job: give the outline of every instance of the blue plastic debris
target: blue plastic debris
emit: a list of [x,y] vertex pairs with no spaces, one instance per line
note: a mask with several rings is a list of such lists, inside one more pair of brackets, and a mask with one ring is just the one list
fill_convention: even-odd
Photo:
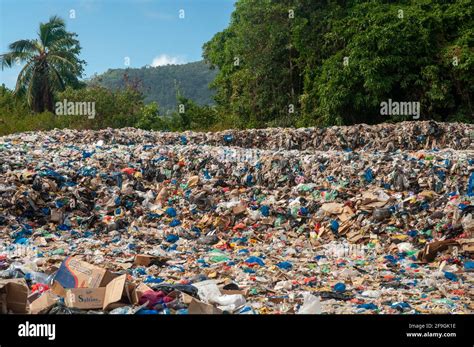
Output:
[[299,211],[300,214],[304,216],[306,216],[309,212],[308,208],[304,207],[301,207]]
[[331,220],[330,225],[330,229],[331,227],[332,232],[337,234],[339,227],[339,223],[335,220]]
[[365,171],[364,176],[365,180],[367,183],[371,183],[372,182],[374,178],[372,169],[370,168],[369,168]]
[[135,313],[138,315],[155,315],[160,314],[155,310],[141,309],[137,312]]
[[169,226],[173,227],[181,225],[181,223],[178,219],[174,219],[170,222]]
[[468,261],[464,263],[464,269],[467,271],[473,271],[474,269],[474,261]]
[[250,174],[249,173],[246,177],[246,185],[249,186],[253,185],[253,176]]
[[257,264],[261,266],[263,266],[265,265],[264,261],[260,258],[255,256],[251,256],[253,257],[249,257],[245,262],[248,264]]
[[455,274],[451,272],[445,271],[444,274],[445,278],[446,278],[452,281],[458,281],[458,278],[456,274],[455,276]]
[[166,241],[170,243],[173,243],[179,240],[179,236],[172,234],[171,234],[166,237]]
[[166,212],[166,214],[170,217],[176,217],[177,214],[176,210],[172,207],[168,207],[165,212]]
[[396,309],[400,311],[403,311],[407,309],[410,309],[411,307],[408,303],[404,302],[395,302],[395,303],[390,304],[391,308]]
[[287,261],[283,261],[285,262],[280,262],[275,265],[281,269],[290,270],[292,268],[293,264]]
[[28,239],[26,238],[17,238],[19,239],[15,239],[14,242],[14,243],[22,245],[26,245],[28,243]]
[[378,309],[378,306],[373,303],[363,303],[365,304],[360,304],[356,307],[359,308],[361,308],[369,310],[374,310]]
[[393,264],[394,264],[398,261],[397,260],[393,255],[388,255],[384,256],[384,258],[385,259],[392,263]]
[[147,276],[144,281],[144,283],[160,283],[164,281],[164,279],[158,277],[148,276]]
[[346,285],[344,283],[338,282],[340,283],[335,284],[333,288],[335,292],[337,292],[341,293],[345,291],[346,289]]
[[468,183],[467,194],[467,195],[471,197],[474,196],[474,172],[471,173]]
[[263,216],[268,217],[270,212],[270,208],[268,206],[264,205],[263,204],[260,208],[260,210]]

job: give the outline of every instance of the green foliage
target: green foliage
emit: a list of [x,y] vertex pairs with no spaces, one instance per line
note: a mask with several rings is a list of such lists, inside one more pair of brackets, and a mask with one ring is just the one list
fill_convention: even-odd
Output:
[[211,128],[215,124],[216,120],[215,110],[209,106],[199,106],[198,104],[191,100],[182,96],[178,96],[178,112],[174,113],[171,120],[174,130],[206,130]]
[[[421,119],[473,121],[474,58],[473,43],[474,38],[473,6],[468,0],[435,1],[346,1],[300,0],[238,0],[229,27],[216,35],[204,47],[204,59],[219,71],[213,85],[216,90],[217,109],[223,112],[220,118],[231,118],[237,127],[331,125],[407,120],[404,116],[386,116],[380,114],[380,103],[387,100],[421,102]],[[294,105],[294,112],[290,112],[290,105]],[[288,10],[294,11],[294,19]]]
[[96,113],[95,117],[90,119],[87,115],[59,115],[51,112],[35,113],[31,113],[28,108],[24,98],[15,97],[11,91],[4,87],[0,88],[0,122],[5,125],[0,129],[0,134],[6,134],[14,132],[40,130],[48,130],[56,128],[99,129],[108,127],[119,128],[136,126],[138,121],[142,115],[142,111],[144,107],[143,101],[143,97],[140,93],[129,88],[112,92],[105,88],[96,86],[87,88],[73,89],[69,87],[56,95],[56,106],[66,100],[66,102],[94,102],[95,109]]
[[212,40],[204,45],[204,56],[206,61],[219,68],[219,72],[212,86],[217,89],[216,102],[232,114],[238,114],[240,121],[239,127],[253,127],[263,125],[284,115],[288,118],[289,106],[298,104],[298,94],[300,90],[298,79],[300,72],[296,62],[296,52],[291,40],[293,22],[288,19],[288,3],[284,1],[277,2],[268,0],[241,0],[236,3],[236,9],[232,15],[230,27],[220,33],[216,34]]
[[165,113],[171,113],[177,107],[176,90],[178,89],[187,97],[193,100],[198,104],[203,105],[213,103],[213,92],[209,89],[209,85],[216,75],[216,71],[211,69],[203,62],[196,62],[180,65],[170,65],[158,67],[144,67],[137,69],[132,68],[124,69],[111,69],[103,74],[96,76],[90,80],[89,85],[98,85],[106,87],[113,90],[123,89],[127,82],[135,84],[138,90],[142,92],[145,97],[145,103],[156,102]]
[[[96,117],[93,120],[83,115],[80,126],[84,128],[91,128],[96,129],[108,127],[120,128],[134,126],[138,120],[143,106],[143,96],[138,92],[130,88],[111,91],[106,88],[98,86],[78,89],[67,88],[64,92],[59,93],[57,97],[57,103],[65,100],[75,102],[95,102]],[[58,116],[61,117],[71,117],[69,116]]]
[[[171,131],[195,130],[200,131],[261,127],[320,126],[410,120],[410,115],[381,115],[381,103],[390,100],[404,102],[421,102],[421,119],[473,122],[474,62],[474,8],[469,0],[375,0],[371,1],[307,0],[237,0],[228,28],[216,34],[203,48],[204,61],[182,65],[135,69],[114,69],[91,79],[85,87],[80,81],[84,62],[78,59],[80,47],[75,34],[66,31],[62,20],[53,16],[49,22],[41,25],[38,40],[21,40],[10,44],[10,52],[0,56],[2,68],[11,66],[17,60],[25,63],[14,92],[0,87],[0,134],[18,131],[64,128],[91,129],[134,126],[145,129]],[[44,110],[54,111],[54,102],[64,101],[95,102],[96,118],[90,119],[85,116],[60,116]],[[28,105],[37,113],[31,114]]]
[[151,102],[142,108],[140,117],[136,123],[136,127],[147,130],[167,130],[168,125],[165,119],[159,113],[159,108],[157,102]]
[[96,118],[91,119],[86,115],[60,115],[49,112],[37,113],[30,112],[25,100],[14,96],[10,90],[2,86],[0,92],[0,135],[16,132],[40,130],[50,130],[56,128],[91,129],[135,127],[147,130],[174,131],[196,130],[201,131],[220,128],[225,123],[217,124],[217,114],[214,108],[210,106],[201,106],[189,99],[178,95],[179,102],[182,107],[167,115],[160,114],[160,110],[157,103],[153,102],[145,105],[141,93],[129,88],[112,91],[104,87],[96,86],[78,89],[68,88],[56,95],[56,106],[64,102],[91,102],[95,103]]
[[2,69],[12,66],[17,63],[24,64],[18,76],[14,94],[20,96],[25,95],[29,106],[36,112],[54,111],[53,98],[55,92],[63,90],[67,86],[79,87],[82,83],[78,80],[82,75],[84,62],[78,58],[81,48],[76,34],[66,31],[65,24],[61,18],[54,16],[46,23],[40,23],[38,35],[38,39],[30,40],[19,40],[9,45],[10,52],[0,55],[0,65]]
[[20,98],[15,96],[12,91],[5,87],[3,84],[0,88],[0,109],[3,114],[8,114],[14,116],[25,114],[29,112],[28,106],[24,98]]

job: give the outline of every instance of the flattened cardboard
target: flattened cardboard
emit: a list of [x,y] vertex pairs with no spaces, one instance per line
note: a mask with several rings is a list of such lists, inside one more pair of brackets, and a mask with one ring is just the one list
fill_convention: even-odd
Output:
[[39,297],[30,304],[30,313],[33,314],[37,314],[42,313],[46,311],[53,306],[54,306],[57,301],[59,297],[52,292],[51,290],[47,290]]
[[182,299],[183,303],[187,305],[191,303],[194,298],[192,296],[185,293],[181,293],[182,297]]
[[241,295],[245,297],[248,295],[248,288],[237,290],[224,289],[222,288],[226,285],[222,285],[218,286],[219,290],[222,295]]
[[217,308],[212,305],[204,303],[195,299],[193,297],[188,307],[188,314],[224,314],[222,313],[224,312]]
[[0,313],[6,313],[10,311],[14,313],[28,313],[29,306],[28,305],[28,287],[24,279],[2,279],[0,282]]
[[430,262],[434,261],[438,253],[442,252],[453,246],[459,246],[458,242],[454,240],[444,240],[442,241],[434,241],[430,243],[426,244],[424,249],[418,253],[418,260],[420,260],[426,262]]
[[122,297],[124,289],[126,279],[126,275],[125,274],[113,279],[108,285],[107,283],[105,294],[103,306],[104,310],[111,304],[120,301]]
[[238,215],[246,212],[247,210],[246,206],[243,204],[239,204],[235,206],[234,206],[232,210],[232,211],[234,215]]
[[58,282],[54,281],[51,287],[52,292],[57,295],[64,298],[66,295],[66,291]]
[[472,239],[462,239],[458,240],[459,243],[463,252],[474,253],[474,239],[470,238]]
[[157,255],[153,255],[139,254],[141,255],[136,255],[134,259],[134,265],[139,266],[143,266],[147,267],[152,265],[163,266],[170,260],[170,258],[162,256]]

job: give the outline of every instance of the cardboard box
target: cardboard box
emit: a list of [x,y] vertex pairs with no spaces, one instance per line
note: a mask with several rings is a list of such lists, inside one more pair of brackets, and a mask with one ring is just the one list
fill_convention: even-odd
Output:
[[[64,298],[66,306],[71,308],[86,309],[106,309],[119,302],[124,294],[125,289],[126,275],[116,276],[107,270],[75,258],[68,257],[64,260],[55,277],[51,289],[53,293]],[[127,288],[129,292],[133,288]],[[120,303],[114,306],[121,306]]]
[[18,313],[28,313],[29,306],[28,303],[28,287],[24,279],[2,279],[0,282],[0,313],[5,314],[9,312]]
[[110,281],[110,274],[107,270],[72,257],[68,257],[62,263],[54,279],[54,281],[60,284],[62,288],[66,289],[69,288],[98,288],[104,286],[104,282]]

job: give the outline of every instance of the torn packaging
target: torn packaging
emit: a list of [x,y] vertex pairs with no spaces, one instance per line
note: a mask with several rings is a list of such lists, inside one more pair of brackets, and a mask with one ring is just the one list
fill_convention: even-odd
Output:
[[467,239],[463,240],[463,239],[458,240],[459,243],[463,252],[470,253],[474,253],[474,240],[472,237],[471,239]]
[[192,298],[189,304],[188,309],[188,313],[191,314],[223,314],[223,311],[210,304],[207,304]]
[[28,313],[28,287],[26,281],[23,279],[2,279],[0,282],[0,302],[1,314],[5,314],[9,312],[18,313]]
[[30,304],[30,312],[31,314],[35,314],[44,313],[54,306],[59,298],[58,296],[54,294],[51,290],[47,290]]
[[134,265],[139,266],[148,266],[153,265],[164,266],[169,259],[170,261],[170,258],[162,257],[147,255],[136,255],[134,259]]
[[142,295],[148,291],[153,291],[153,289],[148,286],[144,283],[140,283],[138,286],[134,286],[130,292],[131,292],[131,300],[134,305],[138,304]]
[[181,297],[184,304],[188,305],[188,314],[220,314],[223,312],[214,306],[203,302],[199,300],[188,294],[184,293],[181,292]]
[[430,243],[426,245],[424,249],[418,253],[418,260],[425,262],[430,262],[434,261],[438,253],[446,250],[451,247],[459,247],[459,243],[457,241],[453,240],[445,240],[443,241],[435,241]]

